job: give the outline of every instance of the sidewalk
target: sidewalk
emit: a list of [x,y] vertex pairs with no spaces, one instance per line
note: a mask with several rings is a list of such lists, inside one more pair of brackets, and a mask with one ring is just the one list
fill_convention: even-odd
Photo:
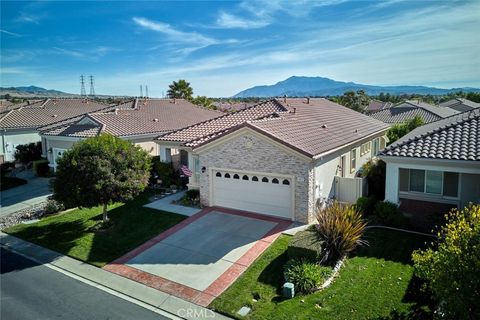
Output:
[[164,311],[173,319],[203,319],[207,318],[212,319],[231,319],[202,307],[128,279],[72,258],[65,256],[53,251],[25,241],[7,234],[0,232],[0,244],[9,249],[30,258],[38,263],[51,265],[65,272],[87,280],[134,299]]

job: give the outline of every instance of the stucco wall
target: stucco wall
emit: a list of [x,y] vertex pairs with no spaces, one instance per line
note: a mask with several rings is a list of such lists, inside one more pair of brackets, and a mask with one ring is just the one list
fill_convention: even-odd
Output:
[[[294,220],[306,223],[313,222],[313,216],[314,200],[313,189],[314,179],[312,162],[301,158],[279,147],[272,142],[264,138],[252,134],[246,133],[229,139],[209,149],[199,152],[200,166],[206,168],[205,172],[200,175],[200,196],[203,204],[209,206],[210,196],[210,172],[209,168],[219,168],[243,170],[256,172],[275,173],[292,175],[295,177],[294,204]],[[247,139],[252,142],[251,148],[246,146]]]
[[5,161],[14,161],[14,155],[16,148],[16,146],[24,144],[32,143],[41,141],[40,135],[35,131],[13,131],[11,132],[6,132],[2,133],[2,137],[1,141],[2,145],[0,149],[0,154],[5,154]]

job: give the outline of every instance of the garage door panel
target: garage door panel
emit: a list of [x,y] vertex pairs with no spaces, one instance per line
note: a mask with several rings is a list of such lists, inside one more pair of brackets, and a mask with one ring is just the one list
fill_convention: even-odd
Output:
[[[256,212],[291,219],[292,217],[292,189],[291,184],[285,185],[281,183],[285,179],[272,176],[267,176],[268,182],[260,181],[266,176],[261,174],[248,174],[248,180],[242,180],[244,174],[228,171],[215,171],[213,178],[213,201],[214,205],[248,211]],[[279,183],[275,184],[270,181],[275,178],[279,179]],[[254,175],[258,177],[259,181],[253,181],[251,180]],[[230,173],[230,178],[224,178],[226,172]],[[241,179],[232,179],[236,173]],[[218,172],[222,173],[220,177],[215,174]]]

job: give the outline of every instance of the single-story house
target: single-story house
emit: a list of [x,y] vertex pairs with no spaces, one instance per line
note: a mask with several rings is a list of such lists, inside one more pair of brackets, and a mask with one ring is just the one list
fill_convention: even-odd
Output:
[[4,155],[5,161],[13,161],[16,146],[29,143],[42,141],[41,140],[38,130],[41,127],[65,121],[69,121],[87,113],[103,110],[110,107],[105,104],[85,99],[48,99],[28,104],[23,104],[19,107],[15,107],[0,115],[0,128],[1,132],[0,143],[0,154]]
[[459,111],[446,107],[442,107],[428,104],[418,101],[408,100],[386,109],[369,114],[369,116],[376,119],[389,124],[397,124],[402,123],[419,115],[423,119],[424,123],[428,123],[442,119],[453,115],[459,113]]
[[451,207],[463,207],[470,202],[480,203],[480,109],[476,108],[417,128],[381,152],[380,158],[386,162],[386,187],[385,200],[399,204],[401,209],[422,215],[422,211],[433,211],[444,214]]
[[449,100],[439,104],[440,107],[445,107],[453,109],[458,111],[461,112],[469,111],[480,107],[480,103],[478,103],[462,98],[455,98],[450,100]]
[[92,112],[81,116],[72,121],[64,121],[39,128],[45,157],[49,160],[51,167],[55,168],[58,158],[77,141],[105,132],[133,142],[155,156],[159,156],[159,146],[153,141],[158,136],[199,122],[222,116],[222,113],[197,106],[183,99],[134,99],[134,100],[97,112]]
[[288,99],[284,98],[265,101],[232,114],[209,120],[160,136],[157,141],[160,146],[160,156],[163,161],[169,161],[171,149],[180,149],[188,153],[188,164],[193,174],[189,180],[189,188],[199,189],[202,204],[208,206],[220,206],[270,215],[307,223],[314,222],[316,204],[326,198],[338,198],[339,184],[348,192],[362,187],[360,178],[355,178],[363,164],[385,146],[386,140],[385,133],[389,125],[325,99]]

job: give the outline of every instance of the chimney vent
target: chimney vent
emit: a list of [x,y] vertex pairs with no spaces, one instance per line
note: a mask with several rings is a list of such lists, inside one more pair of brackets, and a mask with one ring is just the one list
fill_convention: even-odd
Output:
[[173,103],[176,104],[176,98],[173,98]]
[[156,118],[152,120],[155,122],[157,122],[160,121]]
[[283,98],[285,104],[287,101],[287,95],[284,95]]
[[311,103],[310,102],[310,97],[307,97],[307,104]]
[[327,129],[328,128],[326,124],[322,125],[322,128]]
[[118,110],[120,109],[116,108],[115,109],[115,115],[118,115]]
[[294,114],[296,113],[296,107],[294,107],[292,111],[290,112]]

